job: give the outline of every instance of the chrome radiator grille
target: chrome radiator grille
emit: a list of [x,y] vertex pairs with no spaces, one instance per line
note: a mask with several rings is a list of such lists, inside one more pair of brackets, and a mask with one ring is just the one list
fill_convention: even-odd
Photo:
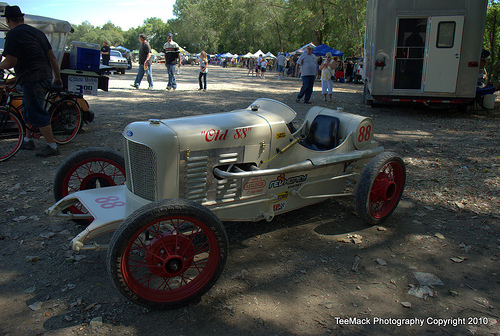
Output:
[[155,152],[148,146],[134,142],[125,140],[126,173],[126,180],[127,188],[133,193],[141,197],[151,201],[155,201],[156,193],[156,165],[157,165]]

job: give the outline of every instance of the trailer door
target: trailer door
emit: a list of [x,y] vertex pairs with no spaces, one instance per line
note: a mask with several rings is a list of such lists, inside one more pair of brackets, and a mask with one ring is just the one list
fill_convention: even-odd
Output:
[[429,21],[430,29],[429,41],[427,52],[424,82],[424,92],[436,92],[455,93],[458,75],[462,38],[464,20],[464,16],[446,16],[444,17],[431,17]]

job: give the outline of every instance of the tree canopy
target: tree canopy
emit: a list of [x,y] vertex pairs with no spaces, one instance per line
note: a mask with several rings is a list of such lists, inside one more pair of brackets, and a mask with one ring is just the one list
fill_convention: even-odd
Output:
[[[124,31],[110,22],[100,27],[94,27],[87,21],[75,26],[75,32],[69,39],[102,44],[104,40],[113,46],[122,45],[132,50],[139,48],[138,34],[145,33],[152,48],[161,51],[169,32],[174,33],[174,40],[182,47],[192,53],[197,53],[203,50],[210,54],[229,52],[239,54],[254,52],[259,49],[277,54],[278,51],[290,52],[310,42],[318,45],[323,43],[343,52],[347,56],[362,56],[363,50],[367,0],[253,0],[176,0],[173,10],[175,18],[165,22],[155,17],[148,18],[141,26]],[[487,68],[491,80],[500,78],[500,7],[499,0],[489,0],[484,39],[484,48],[492,53]]]
[[105,41],[114,46],[121,45],[133,50],[139,47],[138,34],[145,33],[148,37],[148,41],[153,49],[161,50],[169,32],[174,33],[174,41],[191,52],[197,53],[204,50],[211,54],[225,52],[242,54],[259,49],[269,51],[275,54],[280,51],[292,51],[310,42],[317,44],[324,43],[344,52],[346,55],[361,56],[363,43],[366,6],[366,0],[319,0],[315,1],[305,0],[176,0],[173,11],[176,17],[166,22],[154,17],[145,20],[142,26],[124,31],[110,22],[100,27],[94,27],[87,21],[75,26],[75,32],[69,39],[100,44]]

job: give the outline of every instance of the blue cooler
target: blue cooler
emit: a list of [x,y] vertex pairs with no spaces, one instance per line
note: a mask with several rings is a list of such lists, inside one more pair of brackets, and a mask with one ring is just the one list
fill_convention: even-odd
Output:
[[92,43],[88,43],[76,41],[72,41],[70,44],[70,56],[69,60],[71,69],[77,70],[94,71],[98,71],[100,66],[100,50],[101,48],[99,44]]

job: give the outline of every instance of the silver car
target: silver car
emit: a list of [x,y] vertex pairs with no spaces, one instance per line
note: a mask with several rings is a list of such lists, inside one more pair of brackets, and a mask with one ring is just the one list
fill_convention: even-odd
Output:
[[109,66],[113,68],[118,72],[122,74],[125,74],[125,70],[129,67],[128,62],[126,58],[122,56],[122,54],[117,50],[111,50],[110,53],[110,57]]

